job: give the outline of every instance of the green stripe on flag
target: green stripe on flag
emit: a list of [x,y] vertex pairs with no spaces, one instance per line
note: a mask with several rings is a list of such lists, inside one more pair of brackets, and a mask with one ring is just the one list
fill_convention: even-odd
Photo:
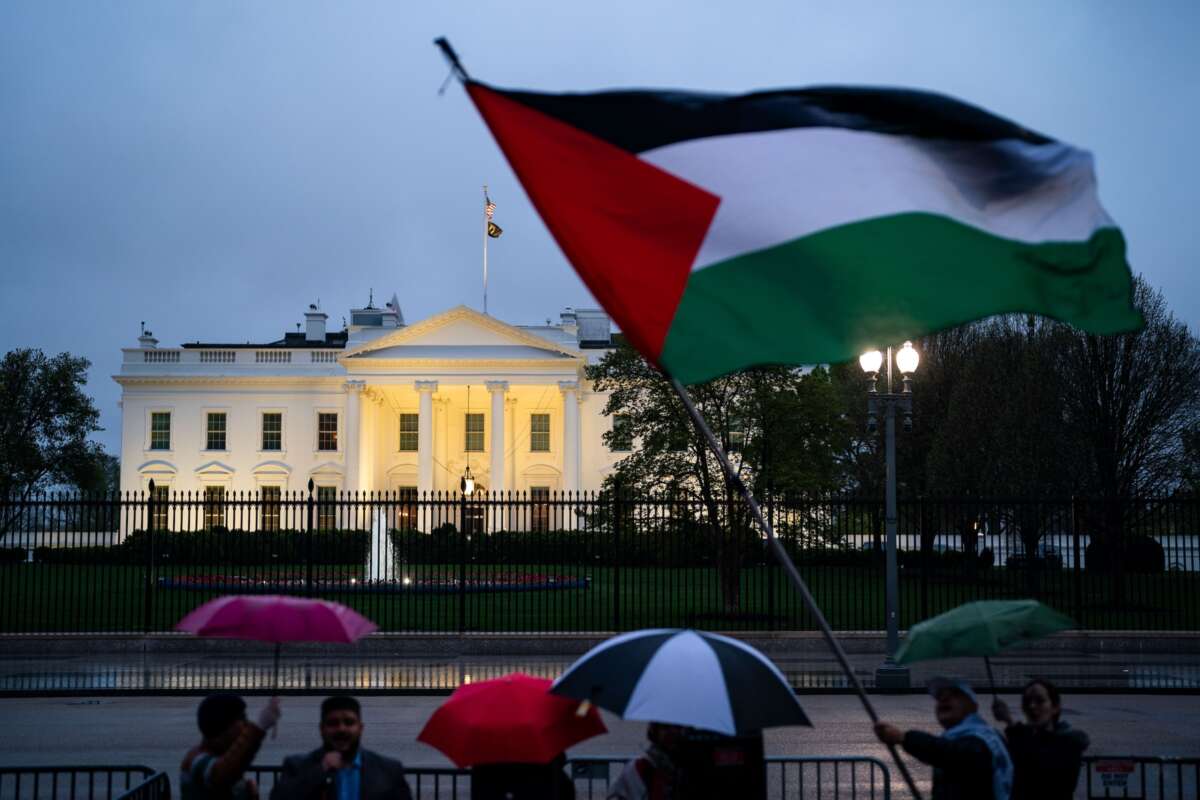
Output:
[[761,364],[810,364],[843,362],[872,347],[880,347],[999,313],[1035,313],[1069,323],[1091,333],[1108,334],[1136,330],[1143,322],[1131,303],[1131,279],[1120,229],[1100,228],[1086,241],[1030,244],[999,237],[940,215],[907,213],[843,225],[706,267],[691,274],[664,345],[660,362],[683,383],[702,382],[733,370]]

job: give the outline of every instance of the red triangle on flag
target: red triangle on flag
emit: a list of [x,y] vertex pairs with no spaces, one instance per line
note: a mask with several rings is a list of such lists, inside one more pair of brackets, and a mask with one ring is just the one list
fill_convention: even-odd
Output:
[[576,271],[633,344],[656,363],[697,254],[718,206],[720,198],[588,133],[520,103],[478,83],[468,83],[468,91],[538,211]]

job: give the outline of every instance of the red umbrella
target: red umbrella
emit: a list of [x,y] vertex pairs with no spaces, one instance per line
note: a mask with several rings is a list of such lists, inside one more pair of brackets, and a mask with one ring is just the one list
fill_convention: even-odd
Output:
[[330,601],[279,595],[231,595],[212,600],[196,608],[176,625],[176,629],[201,636],[273,642],[276,646],[274,667],[275,685],[278,685],[280,643],[304,641],[351,643],[376,630],[378,626],[346,606]]
[[596,708],[572,699],[548,693],[552,681],[517,673],[497,679],[462,685],[433,713],[417,739],[438,749],[461,768],[481,764],[504,763],[547,763],[572,745],[607,731]]

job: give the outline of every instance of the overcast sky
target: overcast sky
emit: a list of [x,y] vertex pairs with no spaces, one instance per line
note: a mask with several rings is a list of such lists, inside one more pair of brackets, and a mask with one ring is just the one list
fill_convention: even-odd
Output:
[[1200,330],[1196,208],[1199,2],[1049,2],[655,2],[648,0],[509,2],[173,2],[6,0],[0,14],[0,348],[34,347],[86,356],[110,451],[119,444],[119,348],[134,345],[140,319],[168,346],[187,341],[261,341],[279,338],[318,297],[336,329],[347,308],[397,293],[410,323],[460,303],[480,306],[480,184],[488,183],[505,236],[491,246],[490,312],[512,323],[532,323],[593,302],[552,241],[460,87],[436,94],[448,70],[430,40],[446,34],[473,75],[496,85],[556,91],[643,86],[735,91],[826,83],[909,85],[956,95],[1096,153],[1103,202],[1129,238],[1131,264],[1164,290],[1175,313]]

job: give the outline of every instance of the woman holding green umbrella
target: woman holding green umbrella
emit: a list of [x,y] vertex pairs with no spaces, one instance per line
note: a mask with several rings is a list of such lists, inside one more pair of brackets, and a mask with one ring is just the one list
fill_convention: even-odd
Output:
[[1014,722],[1006,704],[997,699],[993,705],[994,717],[1007,725],[1005,735],[1015,769],[1012,800],[1068,800],[1074,796],[1082,763],[1082,755],[1089,745],[1088,736],[1060,719],[1062,709],[1060,692],[1052,683],[1044,679],[1036,679],[1027,683],[1022,692],[1022,708],[1027,722]]

